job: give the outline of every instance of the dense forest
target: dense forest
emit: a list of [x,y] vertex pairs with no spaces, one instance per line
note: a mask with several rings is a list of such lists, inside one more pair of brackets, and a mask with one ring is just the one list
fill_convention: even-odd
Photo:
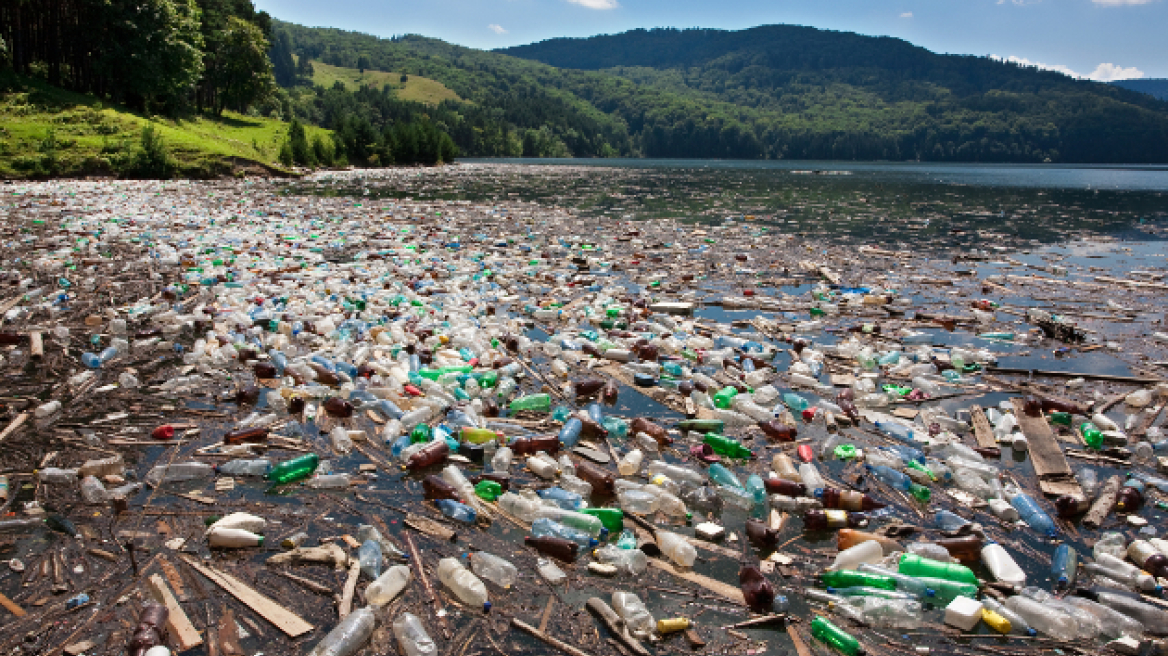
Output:
[[[900,40],[790,26],[767,26],[741,31],[656,29],[581,39],[557,39],[496,52],[474,50],[419,36],[386,38],[328,28],[310,28],[274,20],[243,0],[0,0],[0,67],[150,113],[215,115],[227,110],[295,122],[279,157],[288,165],[425,163],[448,161],[456,156],[758,158],[1017,162],[1168,162],[1168,103],[1131,90],[979,57],[938,55]],[[342,81],[314,84],[314,63],[382,74],[381,80],[421,78],[448,92],[443,100],[425,103],[403,98],[392,83],[347,87]],[[333,136],[308,138],[304,124],[328,128]]]
[[1168,79],[1141,79],[1119,80],[1111,82],[1112,85],[1138,92],[1150,95],[1161,100],[1168,101]]

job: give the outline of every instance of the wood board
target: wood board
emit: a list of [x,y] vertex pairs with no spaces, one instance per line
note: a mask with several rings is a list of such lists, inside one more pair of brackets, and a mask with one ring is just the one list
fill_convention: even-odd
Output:
[[159,603],[165,605],[168,611],[167,626],[168,633],[177,643],[178,651],[185,651],[203,644],[203,639],[190,620],[161,575],[153,574],[148,581],[151,596]]
[[739,588],[715,579],[691,572],[680,570],[670,563],[650,557],[649,564],[676,577],[698,585],[727,599],[737,604],[745,606],[746,602],[742,592]]
[[289,636],[294,638],[314,630],[313,626],[295,614],[247,586],[232,576],[204,565],[194,558],[185,555],[180,557],[194,569],[215,583]]
[[994,448],[998,446],[992,428],[984,411],[979,405],[971,405],[969,409],[974,435],[979,447],[986,448]]
[[1066,494],[1082,497],[1082,491],[1053,432],[1044,417],[1030,417],[1024,411],[1024,399],[1016,397],[1012,399],[1019,427],[1025,436],[1029,446],[1029,456],[1039,480],[1039,487],[1046,495],[1062,495]]

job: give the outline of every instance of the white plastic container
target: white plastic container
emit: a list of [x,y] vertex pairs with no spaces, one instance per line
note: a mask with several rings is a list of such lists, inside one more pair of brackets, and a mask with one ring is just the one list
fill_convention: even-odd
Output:
[[207,537],[210,548],[245,548],[262,546],[265,537],[243,529],[233,528],[222,528],[214,527],[207,531]]
[[828,570],[853,570],[861,564],[866,563],[877,563],[884,558],[883,548],[878,540],[869,540],[855,545],[838,553],[836,558]]
[[1003,521],[1008,522],[1014,522],[1019,520],[1020,516],[1016,508],[1006,500],[998,498],[992,498],[988,502],[991,512],[997,517]]
[[208,533],[214,529],[239,529],[249,531],[255,533],[260,533],[266,528],[266,519],[244,512],[235,512],[221,518],[212,524],[208,529]]
[[437,573],[440,581],[453,592],[456,597],[463,603],[475,608],[489,609],[488,593],[485,584],[455,558],[444,558],[439,561]]
[[1026,579],[1026,575],[1006,549],[996,542],[990,541],[983,546],[981,553],[983,562],[997,580],[1006,583],[1017,586],[1024,586]]
[[981,621],[983,604],[976,600],[963,596],[958,596],[946,607],[944,619],[945,623],[965,631],[970,631]]
[[397,565],[389,568],[367,586],[365,592],[365,599],[370,606],[379,607],[386,605],[398,596],[411,581],[411,571],[409,567],[404,565]]
[[682,536],[671,532],[658,530],[656,534],[656,540],[661,551],[675,563],[684,567],[692,567],[696,557],[696,549]]
[[559,471],[559,464],[547,454],[544,452],[539,452],[527,458],[527,466],[535,475],[548,480],[555,478]]

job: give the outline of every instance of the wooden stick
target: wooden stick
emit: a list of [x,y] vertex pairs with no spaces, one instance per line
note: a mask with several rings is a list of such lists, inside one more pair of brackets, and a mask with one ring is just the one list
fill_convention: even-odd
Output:
[[586,601],[586,608],[600,620],[620,643],[639,656],[650,656],[649,650],[631,634],[626,623],[620,617],[608,604],[598,597],[592,597]]
[[1155,378],[1079,372],[1073,372],[1017,368],[998,367],[993,365],[985,365],[985,371],[989,373],[1005,374],[1028,375],[1032,373],[1036,376],[1073,378],[1082,378],[1088,380],[1097,380],[1138,384],[1154,384],[1165,381],[1161,378]]
[[30,413],[24,412],[19,415],[15,418],[9,424],[0,434],[0,442],[1,442],[14,432],[24,423],[28,420]]
[[177,641],[178,651],[185,651],[203,644],[203,639],[193,625],[161,575],[155,574],[148,579],[151,596],[157,601],[165,605],[169,612],[167,622],[168,633]]
[[782,614],[773,614],[766,616],[747,620],[733,624],[725,625],[719,628],[726,629],[732,629],[743,628],[771,623],[773,622],[786,620],[786,615]]
[[547,625],[550,619],[551,612],[555,604],[556,596],[552,594],[549,598],[541,618],[539,629],[541,631],[546,631]]
[[30,343],[30,357],[38,360],[44,357],[43,337],[39,331],[33,331],[29,333]]
[[435,592],[429,579],[426,575],[421,558],[411,533],[403,532],[411,557],[411,564],[415,567],[417,575],[435,609],[435,614],[441,626],[445,639],[450,640],[452,636],[444,611],[441,600]]
[[342,620],[349,615],[351,611],[357,583],[360,575],[360,564],[358,560],[354,560],[350,567],[348,577],[343,589],[342,599],[338,611],[339,616]]
[[332,589],[328,587],[310,579],[279,570],[276,570],[277,573],[302,586],[316,593],[332,597],[334,593]]
[[23,609],[4,594],[0,592],[0,605],[2,605],[14,615],[19,618],[26,616],[27,613]]
[[787,632],[792,641],[798,656],[812,656],[812,653],[805,644],[793,625],[787,625]]
[[591,656],[590,654],[548,635],[537,628],[528,624],[517,618],[512,618],[511,622],[513,626],[539,639],[545,643],[563,652],[572,656]]
[[295,614],[247,586],[230,575],[207,566],[190,556],[182,555],[181,559],[194,569],[215,583],[289,636],[294,638],[312,631],[314,627]]
[[674,576],[701,586],[719,595],[732,602],[745,606],[745,597],[739,588],[715,579],[691,572],[681,571],[671,564],[655,558],[649,558],[649,564]]

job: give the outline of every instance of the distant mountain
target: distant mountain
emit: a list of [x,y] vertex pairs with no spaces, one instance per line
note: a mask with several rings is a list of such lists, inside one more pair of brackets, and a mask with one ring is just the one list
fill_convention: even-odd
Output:
[[310,28],[273,20],[276,32],[286,32],[292,53],[331,65],[421,76],[442,84],[460,98],[442,103],[430,113],[449,132],[464,155],[609,156],[1031,162],[1168,162],[1168,103],[1122,88],[980,57],[938,55],[899,39],[780,25],[737,31],[656,29],[579,39],[556,39],[489,53],[415,35],[390,39],[327,28]]
[[1159,99],[1168,101],[1168,79],[1132,79],[1130,80],[1122,80],[1112,81],[1110,84],[1149,95]]

